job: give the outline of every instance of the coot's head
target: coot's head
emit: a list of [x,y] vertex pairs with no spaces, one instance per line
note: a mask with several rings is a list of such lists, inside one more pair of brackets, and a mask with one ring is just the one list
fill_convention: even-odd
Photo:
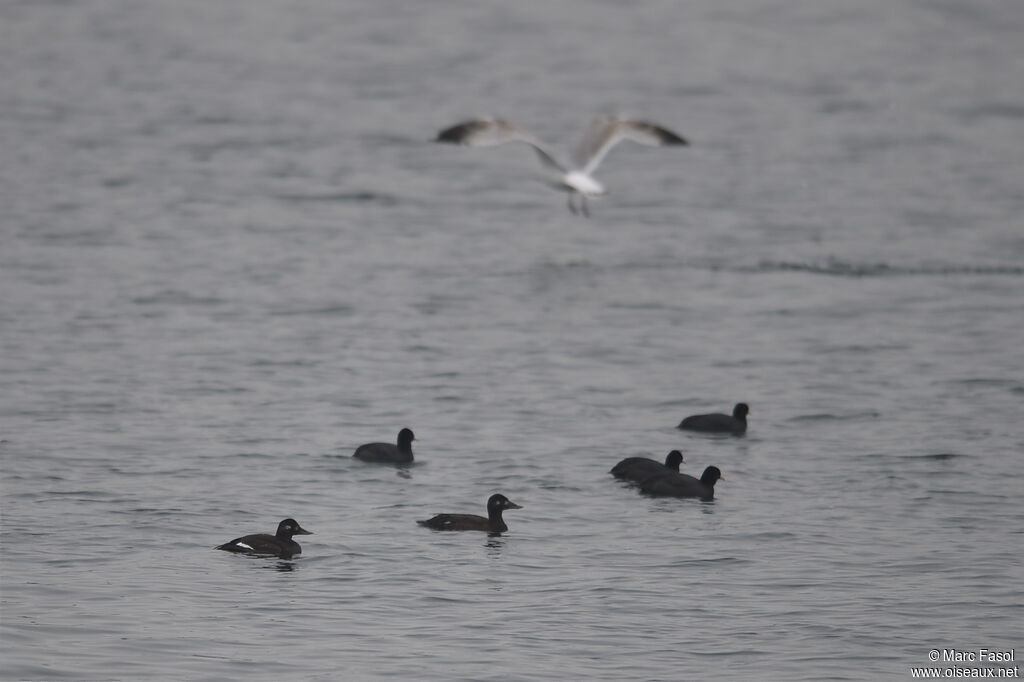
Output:
[[718,467],[712,465],[707,467],[702,474],[700,481],[705,485],[713,487],[719,479],[725,479]]
[[522,509],[520,505],[514,503],[502,494],[494,494],[488,499],[487,506],[488,511],[490,512],[507,509]]
[[313,533],[302,528],[294,519],[289,518],[280,522],[276,533],[277,537],[288,538],[292,537],[294,535],[302,535],[313,534]]
[[403,428],[398,435],[398,443],[399,447],[404,449],[410,447],[412,442],[415,438],[413,431],[408,428]]
[[739,403],[735,405],[733,412],[733,417],[740,419],[745,419],[749,412],[749,406],[745,403]]
[[665,467],[678,471],[680,464],[684,462],[684,458],[681,452],[677,450],[672,450],[667,456],[665,462]]

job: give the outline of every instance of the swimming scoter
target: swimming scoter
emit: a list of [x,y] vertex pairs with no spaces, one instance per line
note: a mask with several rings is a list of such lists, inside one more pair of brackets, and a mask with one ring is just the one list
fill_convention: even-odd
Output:
[[418,524],[435,530],[474,530],[497,533],[509,530],[502,517],[502,512],[507,509],[521,509],[521,506],[512,502],[502,494],[494,494],[487,501],[488,517],[469,514],[439,514],[429,519],[417,521]]
[[214,548],[221,550],[238,553],[255,554],[277,556],[284,559],[290,559],[294,555],[300,554],[302,550],[299,544],[292,539],[292,535],[305,535],[313,533],[302,528],[294,519],[289,518],[281,521],[275,535],[265,534],[253,534],[237,538]]

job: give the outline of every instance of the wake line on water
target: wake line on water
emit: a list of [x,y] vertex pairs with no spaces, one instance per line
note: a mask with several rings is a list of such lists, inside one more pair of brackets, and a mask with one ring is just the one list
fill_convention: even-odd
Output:
[[935,264],[909,265],[882,263],[861,263],[849,262],[836,259],[830,259],[821,263],[809,262],[762,261],[755,265],[724,269],[732,269],[742,272],[802,272],[832,276],[860,278],[867,277],[910,276],[943,276],[966,275],[989,276],[1008,276],[1017,277],[1024,276],[1024,266],[1007,265]]
[[[572,272],[591,272],[605,270],[685,269],[719,272],[732,272],[744,274],[765,274],[793,272],[836,277],[859,278],[929,276],[934,277],[957,276],[1011,277],[1024,277],[1024,265],[990,265],[943,263],[929,263],[917,265],[875,262],[860,263],[836,259],[802,262],[764,260],[753,263],[730,263],[719,259],[665,260],[639,262],[631,261],[609,265],[584,259],[559,262],[548,260],[538,266],[543,273],[562,274]],[[491,271],[487,276],[498,277],[521,275],[520,270]]]

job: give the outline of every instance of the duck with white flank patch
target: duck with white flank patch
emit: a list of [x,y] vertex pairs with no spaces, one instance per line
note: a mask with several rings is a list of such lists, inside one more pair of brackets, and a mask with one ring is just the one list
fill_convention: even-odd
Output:
[[240,537],[218,546],[215,549],[238,553],[272,556],[276,556],[283,559],[289,559],[302,552],[300,545],[292,539],[293,535],[305,535],[313,533],[302,528],[294,519],[288,518],[280,522],[275,535],[265,534],[254,534]]
[[502,494],[494,494],[488,500],[487,505],[488,517],[469,514],[439,514],[429,519],[417,521],[418,524],[435,530],[448,531],[474,530],[495,533],[507,531],[508,529],[502,517],[502,512],[507,509],[522,509],[520,505],[514,503]]

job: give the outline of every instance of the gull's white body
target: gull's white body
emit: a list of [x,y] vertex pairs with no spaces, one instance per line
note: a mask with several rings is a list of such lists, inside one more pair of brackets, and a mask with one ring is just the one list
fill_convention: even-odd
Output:
[[[544,182],[555,189],[568,192],[568,205],[571,212],[589,215],[586,199],[607,194],[606,188],[592,176],[610,149],[621,140],[626,139],[652,146],[687,145],[686,140],[669,130],[644,121],[619,119],[610,115],[595,119],[572,154],[570,163],[559,162],[546,146],[526,131],[500,119],[485,119],[463,122],[440,132],[436,141],[475,146],[493,146],[514,141],[523,142],[533,147],[546,171]],[[575,201],[577,196],[581,199],[578,210]]]
[[592,177],[592,176],[581,171],[571,171],[563,175],[563,182],[565,187],[578,193],[586,197],[596,197],[601,196],[607,193],[606,188]]

